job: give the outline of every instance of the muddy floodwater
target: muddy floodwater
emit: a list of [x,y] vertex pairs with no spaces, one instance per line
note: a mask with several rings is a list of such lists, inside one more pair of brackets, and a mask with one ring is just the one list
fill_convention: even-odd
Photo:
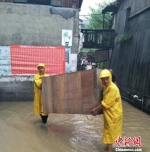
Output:
[[[103,152],[105,147],[102,143],[103,120],[103,116],[101,115],[94,117],[90,115],[84,115],[54,114],[49,114],[47,126],[41,126],[41,117],[33,115],[33,102],[0,102],[0,152]],[[150,152],[150,115],[143,112],[134,107],[127,102],[123,102],[124,115],[123,124],[123,135],[122,137],[126,136],[131,138],[140,136],[141,140],[142,148],[144,152]]]

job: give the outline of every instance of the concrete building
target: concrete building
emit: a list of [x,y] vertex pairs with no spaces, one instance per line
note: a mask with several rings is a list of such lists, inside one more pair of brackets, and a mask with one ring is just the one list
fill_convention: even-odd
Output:
[[130,102],[134,104],[140,108],[147,110],[145,111],[150,111],[150,81],[149,77],[150,73],[150,42],[150,1],[148,0],[117,0],[116,2],[106,7],[103,11],[106,12],[113,12],[114,16],[114,23],[113,27],[115,31],[116,38],[115,39],[115,44],[113,52],[111,57],[110,64],[110,68],[113,68],[117,80],[117,84],[121,91],[123,97],[130,100]]
[[[45,46],[62,46],[62,29],[67,29],[72,30],[73,36],[71,49],[71,53],[77,53],[79,48],[79,33],[80,35],[79,26],[79,12],[82,4],[82,0],[63,0],[65,1],[59,0],[0,0],[0,46],[8,45],[22,45]],[[10,76],[6,77],[0,77],[0,101],[33,101],[33,76]]]
[[[19,3],[12,3],[0,2],[0,45],[10,45],[14,44],[23,45],[40,45],[57,46],[61,46],[62,29],[69,29],[73,31],[73,36],[72,53],[77,53],[78,51],[79,33],[79,7],[81,7],[81,5],[76,6],[76,8],[56,7],[55,7],[48,5],[37,5],[31,4],[32,0],[31,3],[29,0],[30,3],[25,4]],[[72,2],[72,7],[74,6]]]

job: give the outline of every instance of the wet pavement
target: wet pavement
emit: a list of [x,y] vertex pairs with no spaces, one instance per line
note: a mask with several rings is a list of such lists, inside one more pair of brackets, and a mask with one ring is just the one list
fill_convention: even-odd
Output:
[[[105,145],[103,145],[101,141],[103,128],[103,116],[101,115],[94,117],[90,115],[84,115],[54,114],[49,114],[47,126],[41,126],[41,117],[33,115],[33,102],[0,102],[0,152],[103,152]],[[142,147],[144,152],[150,152],[150,115],[143,112],[134,107],[127,102],[123,102],[124,115],[123,126],[123,137],[131,137],[131,138],[140,136],[141,138]]]

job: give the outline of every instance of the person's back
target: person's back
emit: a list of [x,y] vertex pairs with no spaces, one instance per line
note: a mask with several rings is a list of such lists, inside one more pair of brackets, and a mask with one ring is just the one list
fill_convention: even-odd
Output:
[[112,82],[115,83],[116,83],[116,79],[113,73],[112,76]]
[[108,70],[111,72],[112,76],[112,82],[115,83],[116,83],[116,78],[114,74],[113,75],[113,70],[111,69]]

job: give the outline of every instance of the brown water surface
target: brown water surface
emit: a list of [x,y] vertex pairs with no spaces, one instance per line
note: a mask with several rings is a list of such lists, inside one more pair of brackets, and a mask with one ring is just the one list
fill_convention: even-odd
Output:
[[[103,116],[101,115],[94,117],[90,115],[84,115],[54,114],[49,114],[47,126],[41,126],[41,117],[33,115],[33,102],[0,102],[0,152],[103,152],[104,146],[101,141],[103,128]],[[141,136],[142,146],[144,152],[150,152],[150,115],[147,114],[139,110],[126,102],[123,102],[124,113],[123,130],[123,137],[125,136],[133,138],[134,137]]]

